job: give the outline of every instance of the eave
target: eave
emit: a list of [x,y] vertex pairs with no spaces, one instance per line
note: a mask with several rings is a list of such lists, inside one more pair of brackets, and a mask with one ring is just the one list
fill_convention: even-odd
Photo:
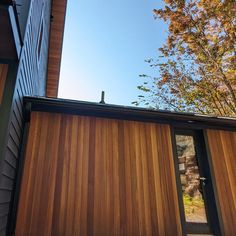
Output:
[[54,0],[52,1],[51,20],[50,32],[49,47],[48,64],[47,75],[46,96],[49,97],[57,97],[59,81],[60,70],[61,60],[62,51],[63,39],[65,22],[66,8],[67,4],[67,0]]
[[236,119],[231,118],[208,116],[197,114],[190,113],[174,112],[162,110],[153,110],[142,108],[123,106],[108,104],[103,104],[90,102],[70,100],[62,99],[58,99],[38,97],[25,97],[24,102],[27,112],[27,119],[31,118],[30,117],[30,112],[37,111],[68,114],[100,117],[116,119],[129,120],[143,121],[148,122],[163,123],[170,124],[176,127],[184,127],[194,129],[212,128],[215,129],[236,130]]

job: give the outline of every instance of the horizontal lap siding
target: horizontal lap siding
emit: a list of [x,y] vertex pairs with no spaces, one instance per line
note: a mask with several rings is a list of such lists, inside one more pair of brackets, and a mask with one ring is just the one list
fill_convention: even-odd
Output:
[[170,130],[168,125],[130,121],[115,120],[100,118],[33,112],[31,116],[30,127],[23,174],[17,220],[16,235],[160,235],[181,235],[181,226],[180,222],[172,152]]
[[224,131],[208,130],[207,133],[210,152],[212,160],[213,169],[216,183],[216,189],[218,197],[219,204],[222,217],[224,231],[224,235],[236,235],[236,132]]
[[[36,0],[31,0],[30,10],[24,40],[24,45],[22,48],[21,56],[19,64],[12,102],[12,105],[10,117],[8,125],[8,132],[6,135],[6,141],[3,155],[4,159],[1,160],[0,187],[0,195],[4,196],[4,200],[0,198],[0,231],[4,236],[6,229],[8,215],[1,218],[2,210],[8,209],[8,214],[10,210],[9,206],[12,199],[12,193],[14,189],[14,184],[16,176],[16,170],[19,159],[19,153],[21,148],[23,129],[23,96],[28,95],[45,95],[40,87],[46,84],[46,73],[47,55],[49,36],[50,14],[50,1]],[[38,34],[40,27],[42,12],[44,10],[43,14],[44,16],[44,31],[42,44],[40,61],[37,60],[37,50]],[[3,80],[0,78],[0,104],[1,102],[1,92]],[[0,64],[0,77],[2,72]]]

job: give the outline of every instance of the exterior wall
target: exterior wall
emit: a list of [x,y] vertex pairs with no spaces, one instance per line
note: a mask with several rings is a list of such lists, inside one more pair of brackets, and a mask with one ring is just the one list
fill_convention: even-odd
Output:
[[16,9],[18,17],[19,25],[20,29],[21,37],[24,38],[24,36],[26,28],[27,21],[31,0],[15,0],[16,5]]
[[1,105],[3,94],[5,86],[6,78],[7,77],[8,65],[6,64],[0,64],[0,105]]
[[182,235],[178,204],[174,166],[172,151],[171,137],[169,125],[91,117],[37,112],[32,112],[31,117],[28,140],[26,151],[17,218],[16,235],[118,235]]
[[236,235],[236,132],[225,131],[211,130],[207,130],[208,143],[212,161],[213,170],[215,178],[216,187],[216,191],[218,198],[219,206],[222,217],[222,224],[224,231],[224,235]]
[[[14,64],[9,64],[8,74],[6,80],[6,87],[0,108],[0,181],[0,235],[6,235],[7,222],[11,223],[9,220],[11,209],[11,203],[13,199],[13,194],[16,177],[16,172],[19,160],[19,154],[22,142],[23,124],[23,114],[22,110],[23,104],[23,95],[45,95],[46,71],[48,52],[49,31],[50,21],[50,11],[51,5],[50,0],[32,0],[30,4],[27,23],[25,30],[22,50],[19,62]],[[42,21],[43,23],[43,30],[41,47],[39,51],[39,38]]]

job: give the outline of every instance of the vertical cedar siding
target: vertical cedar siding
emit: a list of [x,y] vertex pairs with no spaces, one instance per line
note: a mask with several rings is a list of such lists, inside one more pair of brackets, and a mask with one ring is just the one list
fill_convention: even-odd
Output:
[[52,0],[52,20],[50,30],[50,38],[49,51],[48,62],[47,77],[46,96],[49,97],[57,97],[59,80],[60,71],[61,57],[62,51],[63,37],[64,31],[65,19],[67,0]]
[[211,130],[207,130],[208,143],[211,156],[216,185],[216,190],[218,198],[220,210],[221,212],[224,231],[224,235],[236,235],[236,132],[227,131]]
[[0,64],[0,107],[1,105],[2,99],[5,86],[6,78],[7,77],[8,65],[6,64]]
[[[7,130],[5,135],[2,151],[0,149],[0,235],[6,235],[7,223],[9,219],[10,210],[16,176],[16,172],[18,164],[23,132],[23,95],[45,95],[40,89],[40,85],[43,84],[46,79],[46,68],[48,55],[47,54],[49,35],[50,16],[51,6],[50,1],[36,0],[31,0],[27,22],[24,36],[23,45],[19,62],[16,78],[9,78],[15,80],[13,95],[10,102],[8,100],[9,112],[9,117],[8,124],[5,124]],[[40,62],[37,58],[37,53],[38,33],[40,28],[40,24],[42,16],[44,17],[45,26],[44,29],[44,37],[42,41]]]
[[168,125],[82,116],[36,112],[32,112],[31,117],[28,140],[26,151],[17,218],[16,235],[105,235],[182,235],[178,204],[172,149],[170,129]]

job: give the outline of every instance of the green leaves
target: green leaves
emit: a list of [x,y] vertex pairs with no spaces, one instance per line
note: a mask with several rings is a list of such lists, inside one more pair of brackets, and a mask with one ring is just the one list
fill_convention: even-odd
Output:
[[169,23],[169,34],[165,44],[159,50],[162,54],[156,62],[152,59],[145,60],[152,67],[158,69],[158,77],[150,78],[147,74],[140,75],[141,78],[146,78],[143,84],[137,88],[145,94],[140,97],[138,105],[143,104],[159,108],[198,112],[206,114],[212,114],[224,116],[236,116],[236,18],[235,1],[207,0],[165,0],[165,6],[161,9],[155,9],[154,13],[156,17]]
[[[141,86],[137,86],[138,89],[143,91],[144,92],[150,92],[150,89],[145,87],[142,85]],[[138,97],[145,97],[140,95],[139,95]],[[147,85],[147,82],[146,83]]]

